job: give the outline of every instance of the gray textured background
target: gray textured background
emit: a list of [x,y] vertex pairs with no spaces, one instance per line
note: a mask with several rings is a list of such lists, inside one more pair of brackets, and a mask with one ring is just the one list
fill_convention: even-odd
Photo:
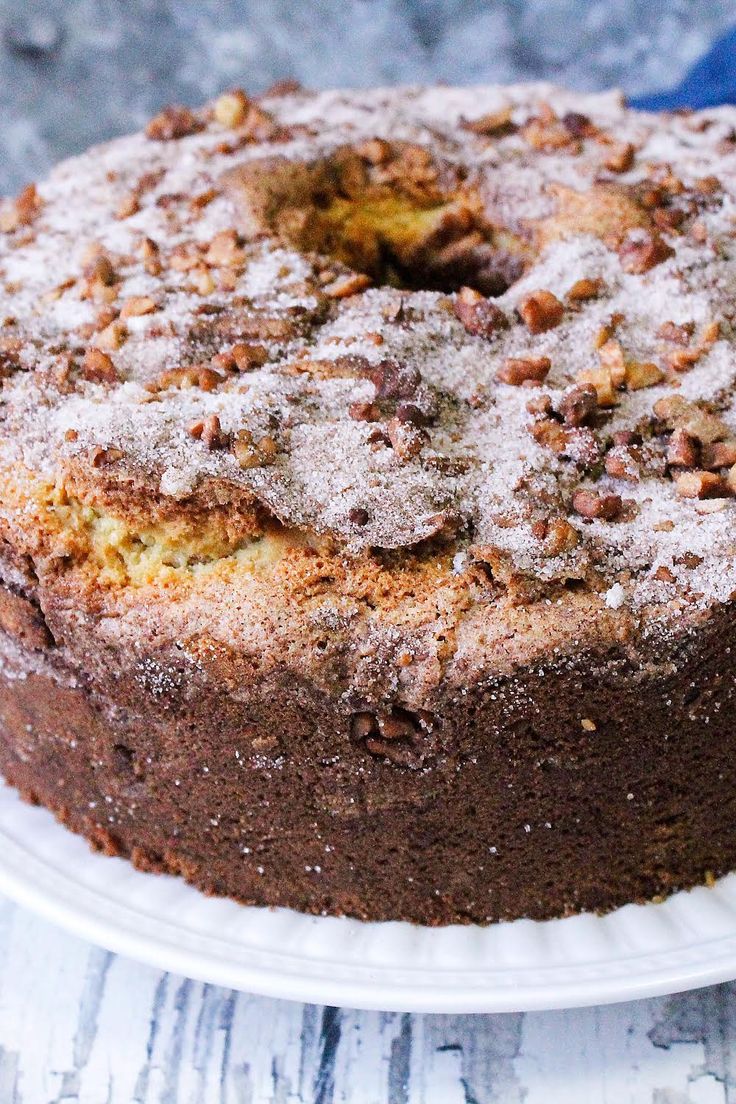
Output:
[[194,103],[235,82],[257,92],[279,77],[294,76],[313,87],[439,80],[462,83],[547,77],[584,89],[618,85],[631,94],[671,85],[736,16],[734,0],[367,0],[260,0],[0,0],[0,194],[43,172],[57,158],[137,126],[162,103],[177,100]]

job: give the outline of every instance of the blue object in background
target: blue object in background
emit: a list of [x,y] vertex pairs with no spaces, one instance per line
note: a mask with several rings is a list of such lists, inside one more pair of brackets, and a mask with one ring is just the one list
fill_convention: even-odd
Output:
[[736,28],[718,39],[705,56],[691,68],[680,85],[663,92],[628,99],[632,107],[653,111],[686,108],[698,109],[723,104],[736,104]]

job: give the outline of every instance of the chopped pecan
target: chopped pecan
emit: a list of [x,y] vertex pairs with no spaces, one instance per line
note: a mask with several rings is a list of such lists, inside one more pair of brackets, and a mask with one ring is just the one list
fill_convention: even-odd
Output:
[[583,278],[578,280],[571,286],[566,294],[566,299],[572,303],[588,301],[599,297],[603,289],[603,280],[599,278]]
[[594,419],[598,408],[598,395],[595,387],[591,384],[575,385],[567,390],[558,404],[558,411],[567,425],[576,426],[584,425]]
[[363,368],[363,373],[375,386],[377,400],[406,400],[413,399],[421,382],[421,376],[419,372],[414,366],[402,364],[395,359],[387,358],[375,364],[366,364]]
[[197,421],[190,425],[188,431],[191,436],[203,442],[207,449],[211,451],[228,447],[230,443],[229,435],[222,430],[219,417],[214,413],[205,418]]
[[338,277],[323,288],[323,293],[327,298],[337,300],[350,297],[363,291],[372,284],[372,280],[367,274],[359,273],[348,273]]
[[370,514],[368,510],[363,507],[352,507],[349,511],[348,518],[351,523],[359,527],[365,526],[370,521]]
[[249,99],[243,90],[238,88],[222,94],[215,102],[213,108],[213,115],[216,121],[223,126],[230,128],[237,128],[244,122],[249,105]]
[[661,236],[655,233],[644,234],[638,233],[634,236],[628,236],[618,248],[618,252],[622,267],[625,272],[632,274],[641,274],[645,273],[674,255],[674,251],[664,240]]
[[128,218],[140,211],[140,198],[137,192],[131,191],[125,194],[120,200],[116,209],[115,214],[116,219],[121,220]]
[[604,462],[605,470],[610,476],[630,482],[639,482],[639,457],[635,448],[624,444],[614,445],[607,453]]
[[499,381],[515,386],[519,386],[529,382],[534,383],[542,383],[546,378],[551,367],[551,359],[544,356],[539,358],[525,357],[507,358],[497,372],[496,376]]
[[128,331],[123,321],[116,319],[108,323],[96,336],[95,341],[96,346],[105,351],[110,352],[119,349],[125,340]]
[[90,452],[90,460],[93,467],[96,468],[103,467],[116,462],[123,458],[124,454],[122,450],[116,447],[110,447],[104,448],[98,445]]
[[622,388],[626,381],[626,362],[620,342],[614,339],[608,339],[599,349],[598,355],[602,366],[606,368],[610,374],[611,385],[616,388]]
[[716,470],[736,464],[736,439],[731,438],[727,440],[715,442],[703,446],[701,451],[700,466],[707,470]]
[[580,488],[574,493],[572,499],[572,508],[577,514],[588,519],[612,520],[620,514],[623,503],[621,497],[616,494],[600,494],[594,491]]
[[230,349],[230,355],[234,361],[238,371],[245,372],[253,370],[264,365],[268,359],[268,351],[263,345],[247,343],[237,343]]
[[271,436],[265,436],[256,441],[251,431],[243,428],[237,435],[232,447],[233,453],[240,467],[246,469],[270,465],[274,463],[278,454],[278,446]]
[[82,363],[82,371],[85,379],[93,382],[110,383],[117,382],[119,378],[112,360],[107,354],[97,347],[90,347],[86,350]]
[[659,326],[656,332],[656,336],[662,339],[679,345],[686,346],[689,344],[695,329],[695,322],[689,322],[676,324],[672,321],[666,321]]
[[39,213],[42,207],[42,201],[37,191],[35,184],[29,184],[13,199],[7,200],[0,205],[0,232],[10,233],[21,227],[30,226]]
[[463,119],[461,125],[464,129],[485,137],[498,137],[512,133],[516,129],[512,120],[512,109],[510,105],[506,105],[505,107],[472,120]]
[[628,361],[625,367],[625,385],[628,390],[637,390],[653,386],[661,382],[665,378],[663,373],[656,364],[650,362]]
[[713,472],[701,471],[688,471],[676,476],[676,491],[678,496],[684,498],[698,499],[723,497],[729,493],[729,485],[721,476]]
[[374,422],[380,420],[380,411],[377,405],[369,402],[359,402],[357,401],[350,404],[348,410],[348,414],[351,419],[357,421]]
[[562,123],[566,130],[572,137],[577,139],[585,137],[595,133],[595,129],[590,118],[585,114],[577,112],[567,112],[562,117]]
[[157,304],[150,296],[134,296],[127,299],[123,304],[120,313],[120,318],[124,321],[129,318],[147,315],[157,311]]
[[576,377],[577,382],[585,385],[590,384],[596,391],[598,405],[603,408],[615,406],[619,400],[616,391],[612,377],[611,369],[602,364],[600,367],[582,370]]
[[673,432],[668,445],[667,454],[667,465],[674,467],[694,468],[698,466],[700,459],[700,447],[697,439],[689,434],[684,428],[678,428]]
[[666,232],[670,232],[676,230],[681,226],[685,219],[686,213],[681,207],[669,206],[655,208],[653,212],[653,219],[658,228]]
[[145,129],[146,136],[150,139],[160,141],[175,140],[195,133],[203,129],[204,123],[187,107],[176,105],[166,107],[157,115],[150,120]]
[[532,525],[532,534],[542,542],[542,550],[544,555],[552,557],[561,555],[572,550],[579,544],[580,534],[565,518],[558,518],[541,519]]
[[453,303],[453,309],[456,316],[470,334],[488,338],[509,325],[508,319],[504,313],[497,305],[474,289],[469,287],[462,287],[457,294]]
[[544,332],[557,326],[562,320],[564,313],[564,306],[552,292],[542,289],[532,292],[525,296],[517,306],[517,312],[532,334],[536,334]]
[[704,445],[728,438],[731,434],[729,428],[723,420],[697,403],[678,395],[668,395],[657,401],[653,408],[654,414],[671,430],[682,428]]
[[157,379],[147,386],[147,390],[156,392],[172,388],[180,390],[198,388],[206,392],[213,392],[223,380],[223,376],[211,368],[204,365],[193,366],[167,370],[160,374]]
[[428,440],[426,432],[416,425],[409,422],[401,420],[396,416],[389,420],[386,429],[392,447],[401,460],[410,460],[419,454]]
[[576,148],[578,144],[576,135],[572,132],[569,122],[571,115],[566,116],[568,123],[560,120],[549,104],[544,103],[540,105],[538,115],[530,118],[520,130],[521,135],[532,148],[541,151],[552,151],[567,148]]
[[531,434],[538,444],[549,449],[558,455],[564,454],[567,448],[569,439],[569,431],[556,420],[549,418],[545,418],[533,423],[530,427]]
[[245,254],[238,235],[234,229],[227,229],[217,233],[210,243],[205,255],[205,261],[209,264],[216,267],[238,267],[244,262]]
[[392,156],[392,145],[387,141],[378,137],[369,139],[359,144],[355,147],[355,151],[362,159],[375,166],[382,165],[389,161]]
[[607,155],[603,163],[605,168],[614,173],[620,173],[627,172],[632,166],[634,162],[635,152],[635,146],[627,142],[620,142],[611,146]]

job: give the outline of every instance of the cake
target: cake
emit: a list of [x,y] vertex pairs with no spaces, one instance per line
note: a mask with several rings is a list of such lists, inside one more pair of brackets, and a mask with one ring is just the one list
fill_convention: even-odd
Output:
[[97,848],[249,904],[433,925],[600,911],[712,880],[736,867],[736,734],[734,727],[736,544],[736,109],[654,116],[629,111],[618,94],[580,95],[547,85],[308,92],[286,82],[256,100],[235,89],[200,109],[167,107],[144,130],[71,159],[0,207],[0,768],[7,781]]

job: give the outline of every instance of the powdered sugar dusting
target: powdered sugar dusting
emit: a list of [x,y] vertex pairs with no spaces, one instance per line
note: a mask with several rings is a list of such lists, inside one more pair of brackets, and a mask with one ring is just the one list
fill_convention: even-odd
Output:
[[[183,499],[209,478],[249,491],[282,522],[333,535],[349,550],[410,547],[451,524],[458,536],[457,564],[468,548],[492,546],[520,570],[542,579],[594,578],[608,607],[664,602],[684,593],[693,603],[727,599],[736,588],[733,500],[724,497],[718,506],[680,498],[662,460],[644,467],[638,481],[617,478],[589,460],[585,436],[560,456],[535,439],[528,400],[547,395],[553,408],[576,379],[599,365],[599,336],[607,327],[628,361],[662,364],[667,352],[660,333],[666,323],[689,327],[694,337],[715,321],[721,329],[689,370],[638,390],[623,390],[595,431],[598,447],[608,448],[613,434],[652,425],[654,402],[671,393],[713,404],[736,433],[732,317],[736,283],[736,145],[730,143],[736,112],[726,107],[696,116],[659,118],[626,112],[616,94],[585,97],[543,85],[506,88],[377,90],[293,95],[263,102],[280,130],[260,142],[239,142],[217,122],[175,141],[154,142],[135,134],[60,165],[39,189],[43,207],[30,228],[0,237],[0,370],[8,359],[1,407],[6,454],[51,477],[65,460],[94,448],[114,449],[162,495]],[[559,187],[582,193],[600,179],[631,194],[672,165],[687,199],[710,174],[718,184],[697,211],[698,234],[660,227],[672,255],[647,271],[627,271],[611,242],[585,229],[549,240],[529,261],[524,275],[495,301],[511,324],[491,337],[473,337],[454,316],[451,295],[381,287],[325,303],[321,259],[255,236],[239,243],[244,261],[232,274],[206,271],[200,260],[213,239],[239,225],[237,208],[218,182],[232,165],[267,156],[310,161],[343,145],[377,136],[428,146],[439,161],[463,165],[477,178],[491,217],[525,232],[554,213]],[[108,350],[121,382],[69,381],[59,370],[97,342],[106,295],[84,295],[79,284],[93,245],[113,258],[117,309],[128,301],[151,299],[152,307],[127,318],[125,338]],[[429,425],[421,451],[404,457],[372,421],[350,417],[351,408],[376,399],[372,369],[388,361],[417,370],[422,379],[413,398]],[[266,361],[212,389],[152,387],[162,373],[198,365],[247,336],[254,317]],[[578,149],[530,148],[521,133],[547,102],[557,117],[583,112],[607,135],[606,142],[583,139]],[[229,440],[246,430],[255,442],[273,436],[281,446],[274,463],[243,468],[229,449],[206,449],[190,428],[213,414]],[[566,311],[560,324],[537,334],[517,318],[527,295],[545,288],[562,300],[578,281],[595,281],[600,294]],[[628,509],[619,520],[586,519],[571,510],[572,493],[581,486],[624,497]],[[498,371],[509,358],[547,357],[552,365],[543,387],[534,390],[499,382]],[[566,517],[579,537],[577,546],[552,555],[541,539],[540,518]],[[506,112],[510,126],[489,139],[466,128],[466,121]],[[631,165],[614,175],[601,164],[612,148],[628,143],[637,149]],[[119,212],[132,192],[137,198],[128,215]],[[151,242],[161,263],[151,264]]]

